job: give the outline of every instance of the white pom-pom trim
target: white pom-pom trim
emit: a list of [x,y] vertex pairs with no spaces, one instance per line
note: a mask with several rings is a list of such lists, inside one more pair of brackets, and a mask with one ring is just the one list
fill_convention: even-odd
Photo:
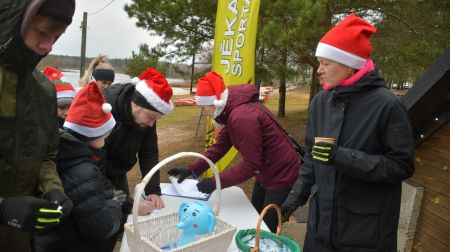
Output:
[[214,106],[218,107],[222,107],[225,106],[225,101],[221,100],[215,100],[214,102]]
[[134,77],[133,79],[132,77],[131,83],[135,85],[140,81],[141,81],[138,77]]
[[111,104],[107,103],[103,103],[102,105],[102,109],[104,113],[108,113],[112,111],[112,107]]

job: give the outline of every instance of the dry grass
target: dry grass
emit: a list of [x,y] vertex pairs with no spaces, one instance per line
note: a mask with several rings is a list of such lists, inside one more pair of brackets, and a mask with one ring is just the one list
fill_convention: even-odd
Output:
[[[184,151],[188,151],[201,152],[204,141],[205,117],[202,118],[198,137],[195,137],[197,127],[200,114],[200,109],[196,106],[176,106],[172,114],[158,121],[158,140],[160,155],[160,160],[177,153]],[[277,118],[281,125],[298,141],[303,143],[307,110],[309,91],[300,89],[287,92],[285,109],[286,115],[284,118]],[[130,190],[134,192],[134,186],[142,180],[138,166],[137,164],[128,174]],[[186,166],[193,160],[187,159],[174,161],[169,167],[164,167],[161,171],[161,182],[168,182],[166,171],[172,167]],[[277,114],[279,97],[276,91],[269,95],[269,100],[265,103],[269,108],[273,114]],[[254,180],[252,179],[239,185],[246,193],[250,199],[252,190]],[[239,154],[230,165],[240,162],[241,158]],[[176,96],[175,99],[189,97],[189,94],[184,96]]]

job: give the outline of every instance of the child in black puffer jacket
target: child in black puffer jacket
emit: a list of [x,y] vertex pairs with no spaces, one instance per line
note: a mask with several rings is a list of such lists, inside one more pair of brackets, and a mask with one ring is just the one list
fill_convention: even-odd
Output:
[[120,228],[122,215],[121,204],[127,196],[122,192],[111,189],[105,190],[103,175],[95,164],[97,158],[94,153],[104,145],[104,140],[115,125],[115,121],[110,111],[110,105],[105,102],[103,95],[95,82],[91,82],[88,86],[80,90],[73,102],[64,124],[64,130],[60,130],[60,137],[59,152],[57,158],[57,167],[65,192],[72,201],[74,206],[70,215],[61,221],[60,225],[50,230],[36,234],[34,238],[36,251],[112,251],[114,247],[117,233]]

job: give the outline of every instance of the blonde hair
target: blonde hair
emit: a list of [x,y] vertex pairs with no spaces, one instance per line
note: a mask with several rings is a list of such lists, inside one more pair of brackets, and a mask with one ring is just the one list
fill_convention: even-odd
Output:
[[106,55],[100,55],[93,59],[88,68],[85,72],[84,76],[80,79],[79,83],[80,87],[83,87],[87,85],[91,77],[94,70],[97,69],[105,69],[114,70],[108,59]]

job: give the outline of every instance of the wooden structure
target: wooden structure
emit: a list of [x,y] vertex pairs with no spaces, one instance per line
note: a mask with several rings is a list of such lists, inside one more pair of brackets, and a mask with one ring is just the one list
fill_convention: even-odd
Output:
[[407,107],[413,130],[416,146],[416,169],[411,181],[424,187],[424,192],[413,243],[412,251],[450,251],[450,120],[450,46],[439,59],[427,70],[423,76],[403,98],[403,102]]

